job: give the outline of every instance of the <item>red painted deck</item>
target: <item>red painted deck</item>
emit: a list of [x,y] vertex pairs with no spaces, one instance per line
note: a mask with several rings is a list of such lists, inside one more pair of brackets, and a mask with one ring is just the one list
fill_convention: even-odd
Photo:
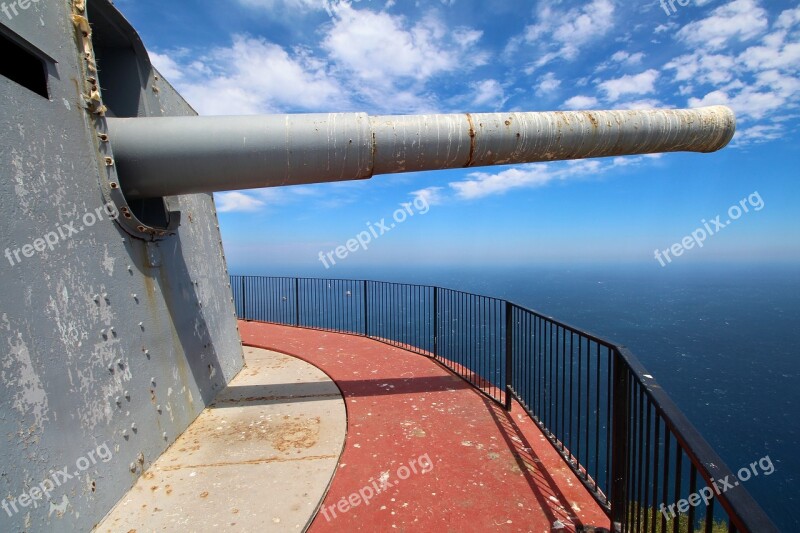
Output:
[[337,383],[345,399],[348,416],[346,444],[337,472],[310,531],[523,531],[527,532],[574,531],[581,525],[609,528],[609,520],[552,447],[517,404],[509,414],[475,391],[469,385],[429,358],[361,337],[250,322],[239,322],[243,343],[296,356],[322,369]]

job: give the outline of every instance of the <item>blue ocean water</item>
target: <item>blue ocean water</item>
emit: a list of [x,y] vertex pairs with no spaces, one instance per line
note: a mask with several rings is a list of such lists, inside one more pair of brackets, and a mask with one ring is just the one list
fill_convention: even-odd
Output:
[[[671,265],[666,269],[656,265],[627,266],[590,266],[373,268],[327,271],[329,277],[349,278],[429,284],[507,299],[630,348],[734,472],[768,455],[775,467],[774,473],[751,478],[745,485],[782,531],[800,531],[800,493],[795,482],[800,481],[800,389],[800,265]],[[258,272],[267,275],[315,275],[309,272],[272,272]]]

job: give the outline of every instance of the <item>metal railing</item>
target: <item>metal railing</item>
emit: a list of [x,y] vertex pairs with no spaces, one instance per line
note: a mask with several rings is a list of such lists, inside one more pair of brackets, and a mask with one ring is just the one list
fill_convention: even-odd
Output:
[[729,469],[629,350],[559,321],[504,300],[431,286],[356,280],[230,276],[238,318],[364,336],[432,358],[470,383],[477,391],[509,410],[516,399],[611,519],[616,531],[672,533],[765,532],[778,531],[764,512]]

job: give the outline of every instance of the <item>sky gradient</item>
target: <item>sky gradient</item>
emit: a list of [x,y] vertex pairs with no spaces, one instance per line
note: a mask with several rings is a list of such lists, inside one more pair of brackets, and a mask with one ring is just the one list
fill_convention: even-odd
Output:
[[[269,189],[215,194],[230,272],[269,274],[302,270],[306,275],[337,276],[337,269],[394,265],[458,265],[566,263],[643,263],[660,270],[654,251],[669,248],[718,215],[726,221],[729,208],[757,192],[763,203],[676,259],[681,262],[800,262],[800,188],[798,184],[800,95],[800,8],[793,1],[692,1],[686,6],[657,2],[543,2],[447,0],[414,3],[397,1],[250,0],[157,2],[153,0],[118,0],[117,5],[140,33],[155,65],[201,115],[351,111],[384,114],[647,108],[729,104],[737,114],[738,133],[729,147],[715,154],[674,154],[383,176],[362,182]],[[413,200],[428,206],[327,270],[318,256],[332,251]]]

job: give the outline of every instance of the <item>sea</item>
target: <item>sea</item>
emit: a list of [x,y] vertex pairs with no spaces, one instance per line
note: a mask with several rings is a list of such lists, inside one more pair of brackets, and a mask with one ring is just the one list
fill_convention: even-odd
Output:
[[[335,268],[324,272],[326,278],[363,279],[433,285],[505,299],[629,348],[734,472],[768,456],[775,468],[771,474],[751,477],[745,486],[782,531],[800,531],[800,418],[800,264],[671,264],[664,268],[654,265],[603,265],[473,266],[457,265]],[[296,267],[233,271],[238,274],[323,277],[316,271],[301,272]]]

